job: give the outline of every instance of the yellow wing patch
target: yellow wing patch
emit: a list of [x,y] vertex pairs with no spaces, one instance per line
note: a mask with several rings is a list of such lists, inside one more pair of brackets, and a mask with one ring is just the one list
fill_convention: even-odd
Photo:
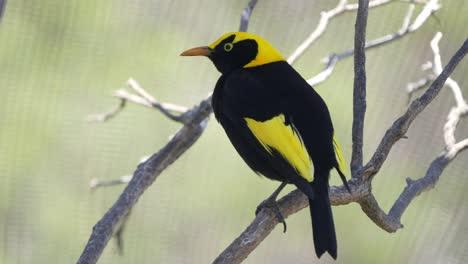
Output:
[[269,154],[273,154],[273,149],[279,152],[283,157],[298,173],[301,176],[309,182],[313,182],[312,166],[313,166],[309,155],[303,143],[300,135],[293,128],[292,124],[288,125],[285,124],[285,116],[282,114],[262,122],[249,118],[245,118],[248,127],[257,139]]
[[339,170],[344,173],[346,172],[345,169],[346,168],[345,163],[342,152],[337,140],[336,139],[334,135],[333,136],[333,143],[336,159],[338,163]]

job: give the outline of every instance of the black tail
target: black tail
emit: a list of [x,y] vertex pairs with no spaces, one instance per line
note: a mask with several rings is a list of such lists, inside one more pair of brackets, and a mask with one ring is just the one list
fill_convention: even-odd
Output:
[[315,195],[315,199],[313,200],[309,199],[309,204],[312,221],[314,245],[317,257],[321,257],[324,252],[328,252],[335,260],[337,257],[337,243],[331,207],[329,198],[328,185],[328,176],[319,176],[316,174],[313,184]]

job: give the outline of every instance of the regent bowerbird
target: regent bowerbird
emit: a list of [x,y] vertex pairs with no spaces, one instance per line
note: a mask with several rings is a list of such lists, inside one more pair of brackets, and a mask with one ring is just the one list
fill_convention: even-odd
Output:
[[222,35],[217,41],[208,46],[193,48],[183,52],[181,56],[207,56],[222,75],[216,83],[212,97],[212,105],[215,116],[224,129],[233,146],[250,168],[258,174],[281,182],[280,187],[258,207],[256,213],[264,207],[269,207],[274,211],[279,221],[284,223],[284,219],[276,203],[276,198],[286,184],[293,184],[308,197],[312,222],[315,251],[319,258],[326,251],[336,260],[337,254],[337,243],[329,195],[329,175],[332,168],[337,170],[345,186],[349,190],[344,174],[344,160],[338,143],[334,136],[334,130],[328,108],[321,96],[304,80],[275,48],[262,38],[253,34],[242,32],[233,32]]

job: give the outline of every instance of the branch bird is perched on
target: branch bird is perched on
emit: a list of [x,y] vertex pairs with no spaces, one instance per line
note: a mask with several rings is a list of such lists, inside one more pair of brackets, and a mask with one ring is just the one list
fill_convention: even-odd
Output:
[[232,32],[224,35],[208,46],[194,48],[183,52],[181,56],[207,56],[222,74],[215,87],[212,99],[212,104],[215,116],[222,126],[236,150],[252,170],[268,178],[282,182],[279,188],[261,204],[257,211],[266,206],[274,210],[279,221],[285,222],[276,203],[277,196],[287,183],[292,183],[308,197],[312,221],[315,250],[318,257],[327,251],[335,260],[337,256],[337,243],[328,191],[329,187],[328,183],[330,170],[335,168],[349,191],[343,172],[344,164],[340,148],[334,137],[334,130],[328,109],[324,101],[306,81],[287,63],[282,55],[266,41],[253,34],[241,32]]

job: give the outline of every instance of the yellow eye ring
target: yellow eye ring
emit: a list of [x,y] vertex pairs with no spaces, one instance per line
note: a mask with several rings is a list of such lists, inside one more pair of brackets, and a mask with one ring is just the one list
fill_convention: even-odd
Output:
[[228,52],[232,50],[233,48],[233,44],[231,43],[226,43],[224,46],[224,50]]

